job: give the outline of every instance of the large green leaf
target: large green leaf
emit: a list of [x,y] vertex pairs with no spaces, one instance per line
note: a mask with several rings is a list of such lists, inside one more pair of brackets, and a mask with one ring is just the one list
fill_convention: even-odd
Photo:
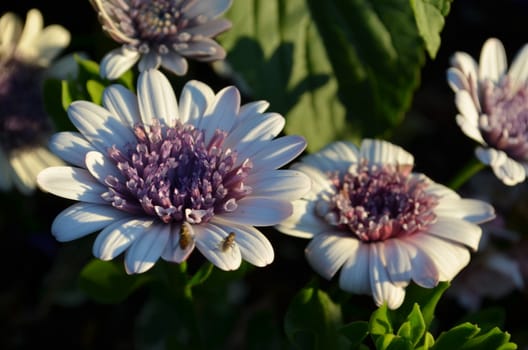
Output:
[[234,2],[227,16],[233,23],[233,28],[218,38],[228,52],[227,60],[235,71],[235,79],[250,99],[265,99],[271,102],[271,110],[283,113],[287,117],[286,133],[304,135],[308,142],[308,150],[313,151],[336,139],[354,139],[367,136],[381,136],[401,121],[411,102],[413,94],[419,83],[420,72],[425,58],[425,49],[409,0],[246,0]]
[[445,22],[445,17],[449,13],[452,0],[410,0],[411,5],[415,14],[416,22],[419,32],[423,39],[430,57],[434,58],[436,55],[441,43],[440,33],[444,26]]

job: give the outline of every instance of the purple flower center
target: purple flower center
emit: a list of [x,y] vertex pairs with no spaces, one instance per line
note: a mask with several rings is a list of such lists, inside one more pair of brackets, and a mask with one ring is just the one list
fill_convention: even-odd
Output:
[[517,89],[512,89],[512,85],[509,78],[505,77],[500,83],[496,85],[490,81],[486,81],[483,90],[483,111],[486,116],[480,118],[479,124],[483,137],[487,144],[506,153],[512,158],[519,161],[528,161],[528,87],[525,85]]
[[349,172],[342,175],[333,172],[329,177],[336,189],[336,193],[329,201],[318,201],[317,210],[328,223],[352,234],[365,242],[381,241],[392,238],[415,234],[421,232],[437,219],[433,211],[438,202],[437,197],[425,191],[428,184],[424,178],[411,174],[411,166],[385,166],[369,165],[364,161],[350,167]]
[[151,126],[138,125],[133,129],[138,143],[127,146],[124,151],[113,147],[109,149],[108,155],[115,163],[121,176],[108,175],[105,180],[109,191],[103,194],[103,198],[119,209],[135,213],[143,213],[157,217],[165,223],[171,222],[196,224],[209,221],[215,214],[234,211],[237,207],[237,201],[250,193],[252,189],[244,185],[244,180],[252,167],[250,160],[246,159],[242,163],[237,162],[237,152],[229,148],[222,148],[226,135],[224,131],[217,130],[209,142],[205,143],[203,130],[195,129],[192,125],[179,123],[174,127],[160,126],[158,121]]
[[46,136],[50,133],[52,128],[44,107],[42,95],[42,78],[43,68],[12,57],[0,62],[0,145],[6,152],[27,147],[31,147],[43,143]]
[[203,23],[208,19],[204,16],[198,16],[191,18],[186,17],[186,10],[189,5],[193,6],[194,1],[180,0],[132,0],[125,2],[118,0],[111,0],[104,3],[105,10],[109,17],[103,20],[112,21],[112,26],[117,26],[126,39],[110,31],[109,33],[116,41],[126,43],[141,52],[146,53],[152,50],[160,54],[166,54],[172,49],[183,49],[187,47],[187,42],[191,39],[192,35],[184,31],[187,28]]

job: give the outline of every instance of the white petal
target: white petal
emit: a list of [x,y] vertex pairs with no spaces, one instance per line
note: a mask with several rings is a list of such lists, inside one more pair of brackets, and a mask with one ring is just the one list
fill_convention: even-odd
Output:
[[235,234],[235,244],[239,247],[242,258],[244,260],[255,266],[262,267],[271,264],[274,259],[274,253],[272,245],[266,237],[258,230],[251,226],[231,225],[227,225],[221,220],[216,221],[214,217],[211,222],[222,228],[226,232],[231,232]]
[[164,68],[179,76],[182,76],[186,74],[188,69],[188,63],[186,59],[180,55],[174,52],[170,52],[163,55],[161,64],[163,68]]
[[450,61],[453,66],[459,69],[465,75],[468,80],[473,80],[476,84],[477,80],[477,75],[478,65],[476,61],[468,54],[464,52],[457,52],[451,57]]
[[397,309],[403,302],[405,295],[404,287],[398,287],[392,284],[385,266],[383,262],[382,249],[382,245],[385,243],[372,243],[370,249],[369,261],[370,275],[370,283],[374,300],[377,306],[380,306],[386,303],[389,309]]
[[131,129],[109,111],[103,107],[87,101],[74,101],[69,107],[67,111],[70,119],[75,126],[91,144],[97,148],[101,152],[106,153],[109,147],[113,146],[122,147],[128,144],[137,141]]
[[490,165],[494,173],[505,185],[512,186],[524,181],[526,177],[526,171],[523,165],[510,158],[502,151],[490,148],[485,149],[485,148],[478,147],[475,151],[477,158],[485,164]]
[[396,239],[390,239],[383,242],[382,252],[388,275],[393,284],[398,287],[406,287],[410,281],[412,276],[412,266],[409,255],[405,246],[401,244],[400,240]]
[[225,238],[227,237],[228,233],[221,228],[215,225],[209,223],[204,225],[196,225],[193,227],[196,239],[196,246],[200,251],[209,261],[222,270],[235,270],[239,268],[242,260],[241,253],[238,245],[234,245],[226,251],[221,248]]
[[255,101],[247,103],[241,106],[240,109],[238,117],[239,121],[244,120],[244,119],[249,117],[250,118],[256,117],[261,114],[265,112],[269,107],[269,102],[262,100],[258,101]]
[[138,93],[139,107],[144,124],[148,125],[152,125],[153,120],[156,119],[168,126],[173,126],[178,118],[178,107],[175,94],[169,81],[162,73],[156,70],[149,70],[140,74],[138,81]]
[[[456,243],[453,243],[431,235],[423,234],[417,234],[407,241],[415,246],[418,250],[422,250],[426,254],[433,260],[439,274],[438,275],[440,281],[451,281],[469,262],[470,258],[470,254],[467,248]],[[415,266],[413,262],[413,269]]]
[[458,218],[479,224],[491,220],[495,217],[495,210],[491,205],[483,201],[471,199],[450,199],[449,198],[440,200],[434,211],[439,216]]
[[428,194],[436,195],[444,200],[445,198],[454,199],[459,199],[460,197],[455,191],[441,184],[433,182],[430,182],[425,190]]
[[188,123],[196,126],[200,125],[200,122],[208,105],[211,104],[215,97],[213,90],[207,85],[201,82],[195,80],[191,80],[185,84],[180,95],[179,106],[180,110],[179,111],[180,120],[183,124]]
[[474,140],[483,145],[487,145],[481,134],[480,130],[477,125],[476,125],[469,119],[463,115],[461,114],[457,114],[456,119],[456,121],[458,125],[466,136],[467,136]]
[[106,157],[101,153],[97,151],[88,152],[85,158],[86,167],[94,178],[98,180],[101,184],[105,185],[105,180],[107,176],[111,175],[116,177],[121,180],[124,180],[123,176],[112,161]]
[[383,140],[364,139],[361,144],[360,151],[360,157],[368,159],[370,163],[381,164],[406,165],[414,165],[414,157],[402,148],[391,143]]
[[345,291],[357,294],[372,294],[370,279],[370,269],[369,265],[370,245],[359,242],[356,249],[352,249],[348,252],[349,256],[348,260],[346,261],[341,270],[339,278],[339,286]]
[[104,56],[100,63],[100,75],[104,78],[112,80],[117,79],[127,71],[139,60],[141,56],[138,51],[126,49],[124,45],[121,47],[113,50]]
[[219,91],[212,103],[208,107],[203,116],[198,127],[200,129],[205,129],[205,142],[208,144],[217,129],[223,130],[229,132],[235,123],[235,118],[239,111],[240,103],[240,93],[235,87],[231,86],[232,87],[227,87]]
[[162,58],[161,57],[157,52],[153,51],[149,51],[148,53],[142,55],[140,60],[139,61],[138,65],[138,69],[140,72],[144,72],[148,70],[154,70],[158,69],[162,62]]
[[7,12],[0,17],[0,55],[4,55],[11,54],[11,52],[17,43],[23,28],[20,18],[15,14],[11,12]]
[[359,158],[359,151],[355,145],[349,142],[337,141],[339,142],[334,142],[326,146],[318,152],[307,155],[302,158],[302,162],[310,165],[321,170],[324,174],[328,171],[347,171],[351,164],[356,163]]
[[247,155],[253,160],[253,172],[256,172],[267,169],[277,169],[285,165],[293,160],[303,152],[307,145],[306,141],[303,137],[295,135],[288,135],[272,140],[267,143],[266,147],[251,155]]
[[205,37],[213,37],[217,35],[230,29],[232,26],[231,22],[222,18],[214,19],[199,25],[192,27],[186,28],[186,33],[193,35],[199,35]]
[[482,230],[479,226],[457,218],[442,217],[438,217],[436,222],[428,227],[427,232],[434,235],[447,240],[465,245],[476,251],[478,248],[482,234]]
[[308,176],[311,180],[311,185],[310,192],[304,195],[304,198],[308,199],[312,199],[321,198],[321,196],[326,196],[330,197],[336,193],[336,189],[326,174],[319,169],[315,168],[311,165],[307,165],[303,163],[294,163],[290,168],[301,172]]
[[292,206],[290,202],[279,200],[265,198],[251,197],[247,197],[238,201],[238,208],[232,212],[225,212],[218,215],[222,217],[221,218],[237,224],[260,226],[269,226],[277,224],[292,214]]
[[293,214],[282,222],[275,226],[275,228],[283,233],[293,236],[303,238],[312,238],[316,234],[329,230],[329,225],[321,219],[315,214],[315,210],[316,202],[308,200],[298,200],[292,202],[293,210]]
[[315,234],[305,250],[305,255],[312,268],[319,274],[328,280],[332,278],[345,263],[345,262],[353,257],[358,249],[361,242],[353,237],[346,236],[338,232]]
[[268,145],[268,142],[264,142],[272,139],[282,131],[285,121],[281,115],[276,113],[270,113],[254,118],[248,118],[242,123],[235,127],[225,140],[224,147],[237,150],[239,157],[239,161],[242,161],[251,155],[263,149]]
[[402,252],[406,252],[408,255],[412,265],[411,276],[413,281],[418,285],[425,288],[433,288],[438,284],[440,277],[440,272],[432,258],[422,249],[418,248],[418,245],[412,243],[412,237],[405,239],[399,239],[398,244],[402,248]]
[[138,123],[141,122],[141,118],[138,104],[136,96],[129,90],[123,86],[115,84],[108,87],[104,90],[102,100],[103,106],[110,111],[110,113],[120,118],[125,124],[132,128]]
[[10,155],[9,160],[11,168],[13,171],[13,181],[18,190],[22,193],[26,195],[32,194],[36,187],[36,181],[38,173],[44,167],[40,164],[37,164],[33,150],[29,149],[30,150],[13,151]]
[[49,146],[51,150],[65,161],[79,167],[85,167],[85,154],[96,149],[79,133],[75,132],[60,132],[53,135],[52,136],[49,142]]
[[309,178],[304,173],[292,170],[273,170],[269,171],[262,171],[247,177],[244,183],[252,188],[251,196],[262,197],[268,197],[277,199],[294,200],[299,198],[310,190],[311,182]]
[[43,170],[37,177],[37,181],[42,190],[46,191],[61,197],[69,199],[92,203],[108,203],[101,198],[101,194],[107,191],[107,188],[103,186],[93,178],[87,170],[77,168],[62,166],[57,167],[51,167]]
[[471,88],[470,83],[467,77],[464,75],[460,69],[451,67],[447,70],[447,74],[446,75],[448,84],[455,93],[460,91],[463,90],[468,90],[468,92]]
[[47,67],[69,44],[71,39],[71,36],[68,30],[59,25],[50,25],[44,29],[37,39],[33,44],[33,50],[36,50],[39,64]]
[[170,229],[170,225],[164,224],[156,224],[149,225],[145,221],[145,226],[138,235],[131,246],[126,252],[125,259],[125,269],[128,274],[142,273],[152,268],[161,255],[164,250],[169,238]]
[[525,44],[519,51],[514,58],[511,66],[509,70],[508,75],[510,77],[513,91],[515,91],[520,87],[527,83],[528,76],[528,44]]
[[232,0],[203,0],[196,2],[189,2],[188,6],[183,8],[182,10],[185,14],[186,18],[191,18],[196,17],[202,15],[208,18],[216,18],[228,10],[232,3]]
[[476,128],[478,128],[479,122],[479,111],[478,111],[474,101],[467,90],[462,90],[455,94],[455,103],[460,113],[466,118],[468,123],[472,125]]
[[495,83],[499,81],[502,76],[506,73],[507,67],[506,53],[502,44],[501,41],[495,38],[489,38],[484,44],[481,53],[479,63],[479,79],[483,81],[488,79]]
[[112,260],[123,252],[134,243],[136,239],[141,236],[152,236],[156,235],[152,231],[153,220],[149,220],[133,219],[127,218],[115,222],[108,226],[98,234],[92,248],[93,255],[98,258],[105,261]]
[[189,229],[190,241],[185,243],[185,245],[180,244],[181,234],[181,225],[174,225],[171,228],[171,233],[165,249],[161,256],[164,260],[177,263],[180,263],[186,260],[195,248],[194,231],[192,225],[188,225]]
[[109,205],[105,205],[86,203],[77,203],[61,211],[54,220],[51,229],[52,233],[57,240],[61,242],[70,241],[82,237],[99,230],[113,222],[129,216],[130,214],[116,209]]
[[18,43],[17,48],[19,54],[32,56],[36,56],[35,51],[34,45],[37,43],[37,39],[41,33],[44,26],[43,23],[43,19],[42,15],[40,11],[36,9],[32,9],[27,12],[25,24]]

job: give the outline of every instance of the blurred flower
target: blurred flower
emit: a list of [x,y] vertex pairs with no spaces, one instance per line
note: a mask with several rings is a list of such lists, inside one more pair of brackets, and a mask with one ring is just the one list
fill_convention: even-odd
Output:
[[231,23],[224,19],[218,18],[231,6],[232,0],[155,0],[151,1],[139,0],[90,0],[97,12],[104,30],[117,42],[123,45],[119,48],[113,50],[106,55],[101,62],[100,71],[102,77],[110,79],[116,79],[129,69],[139,60],[138,70],[142,71],[160,66],[178,75],[186,74],[188,67],[186,57],[205,62],[224,59],[226,53],[222,47],[211,38],[231,28]]
[[434,182],[424,175],[412,172],[414,157],[401,148],[385,141],[365,139],[358,150],[352,143],[336,142],[294,164],[292,168],[308,175],[313,181],[311,191],[301,199],[294,201],[294,212],[292,216],[276,226],[282,233],[312,239],[305,251],[307,259],[316,272],[330,280],[340,268],[339,285],[345,291],[361,294],[371,294],[378,306],[386,303],[390,309],[398,308],[404,300],[406,287],[411,280],[425,288],[435,287],[439,281],[450,281],[471,260],[468,248],[476,250],[481,236],[481,228],[476,224],[491,220],[494,216],[494,208],[482,201],[462,198],[452,190]]
[[505,50],[501,42],[495,38],[489,38],[483,46],[478,64],[471,56],[464,52],[458,52],[454,54],[451,60],[452,67],[448,69],[447,80],[450,86],[456,94],[455,100],[459,113],[456,118],[458,124],[466,135],[481,144],[476,150],[476,156],[483,163],[490,166],[497,177],[506,185],[515,185],[525,180],[528,164],[528,87],[527,83],[528,73],[528,45],[524,46],[514,59],[508,71]]
[[25,26],[15,14],[9,12],[0,17],[0,172],[0,189],[9,190],[14,184],[21,193],[31,194],[36,187],[36,176],[43,169],[49,166],[63,164],[58,158],[46,149],[47,139],[52,130],[52,126],[44,107],[42,91],[43,80],[47,77],[53,61],[70,42],[70,34],[66,29],[58,25],[51,25],[44,28],[42,15],[38,9],[28,11]]
[[206,85],[197,81],[186,82],[178,102],[167,78],[158,70],[146,70],[138,78],[137,96],[119,84],[105,88],[102,107],[87,101],[74,101],[68,109],[69,118],[80,132],[61,132],[52,137],[51,148],[61,157],[75,166],[50,167],[39,174],[38,183],[43,189],[61,197],[81,201],[60,213],[52,224],[52,232],[59,241],[70,241],[102,229],[93,246],[94,255],[103,260],[113,259],[126,250],[125,265],[127,273],[141,273],[151,268],[159,258],[178,263],[185,261],[195,247],[216,266],[225,270],[237,269],[243,259],[256,266],[264,266],[272,262],[274,254],[271,244],[263,234],[253,227],[274,225],[292,214],[292,202],[309,190],[310,181],[303,173],[291,170],[276,170],[300,154],[306,146],[305,140],[298,136],[286,136],[275,139],[284,126],[284,118],[276,113],[263,113],[269,105],[266,101],[259,101],[240,106],[240,93],[235,87],[227,87],[216,94]]

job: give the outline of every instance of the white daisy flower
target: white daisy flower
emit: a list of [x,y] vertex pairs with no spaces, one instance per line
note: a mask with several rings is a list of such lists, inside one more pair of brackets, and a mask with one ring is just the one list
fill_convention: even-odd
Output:
[[139,61],[138,67],[140,71],[161,67],[178,75],[185,75],[189,66],[186,57],[205,62],[224,59],[226,54],[224,49],[212,38],[231,28],[231,22],[219,17],[228,10],[233,0],[90,0],[96,11],[103,28],[112,38],[123,46],[111,51],[103,57],[100,67],[100,73],[102,77],[115,80]]
[[51,150],[73,166],[52,167],[40,172],[38,182],[42,189],[58,196],[79,201],[59,214],[52,224],[52,232],[58,241],[70,241],[100,230],[93,246],[93,255],[103,260],[112,260],[125,251],[125,267],[129,274],[144,272],[151,268],[160,257],[167,261],[179,263],[187,259],[195,247],[218,268],[225,270],[238,269],[242,259],[256,266],[266,266],[274,260],[274,252],[269,240],[253,226],[271,226],[287,218],[292,212],[292,202],[309,190],[310,180],[303,174],[294,170],[277,170],[301,153],[307,145],[303,137],[291,135],[275,138],[284,127],[285,119],[277,113],[264,113],[269,103],[261,101],[240,105],[240,93],[235,87],[227,87],[215,94],[209,86],[197,81],[186,82],[178,101],[167,78],[158,70],[146,70],[139,75],[136,95],[119,84],[105,88],[101,107],[89,101],[74,101],[68,109],[68,116],[79,132],[60,132],[51,139]]
[[359,149],[353,144],[345,142],[336,142],[292,165],[292,169],[305,173],[312,179],[311,191],[295,202],[293,215],[275,227],[286,234],[311,239],[305,251],[307,259],[314,270],[325,278],[330,280],[340,269],[339,284],[342,289],[352,293],[372,295],[377,306],[387,303],[390,309],[397,309],[404,300],[406,286],[412,281],[423,287],[430,288],[435,287],[439,281],[450,281],[470,260],[469,249],[476,250],[481,236],[481,228],[475,224],[494,219],[494,209],[486,203],[478,200],[464,199],[448,188],[434,182],[424,175],[412,172],[414,157],[401,148],[385,141],[365,139]]
[[13,13],[9,12],[0,17],[0,173],[0,189],[6,191],[15,186],[22,194],[31,194],[35,191],[37,174],[46,167],[64,164],[46,148],[48,138],[52,131],[52,126],[44,107],[42,91],[43,80],[50,75],[53,61],[70,42],[70,33],[60,25],[43,26],[43,17],[38,9],[28,11],[25,24]]
[[501,41],[495,38],[489,38],[483,46],[478,64],[468,53],[458,52],[453,55],[451,61],[452,66],[447,70],[447,81],[455,93],[455,101],[459,113],[456,117],[457,123],[465,134],[480,144],[475,151],[477,157],[482,163],[490,166],[497,177],[505,184],[510,186],[515,185],[525,180],[528,168],[528,45],[524,46],[519,52],[508,70],[505,50]]

